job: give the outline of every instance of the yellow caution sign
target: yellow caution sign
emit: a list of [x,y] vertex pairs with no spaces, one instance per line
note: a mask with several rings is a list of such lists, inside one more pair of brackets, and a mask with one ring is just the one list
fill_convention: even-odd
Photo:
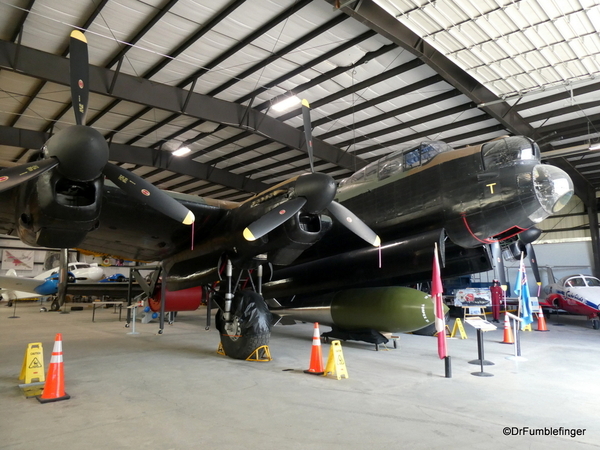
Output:
[[530,324],[526,325],[526,326],[522,328],[522,331],[532,331],[532,327],[531,324]]
[[339,340],[331,341],[331,345],[329,353],[328,359],[324,373],[324,377],[330,373],[336,376],[339,381],[343,375],[345,378],[349,378],[342,350],[341,343]]
[[21,371],[19,378],[20,380],[24,380],[24,384],[29,384],[33,382],[43,382],[45,379],[43,349],[41,343],[30,343],[26,350]]
[[463,325],[460,319],[461,318],[456,318],[453,327],[450,337],[454,338],[457,332],[457,330],[460,334],[460,338],[463,339],[467,339],[467,335]]

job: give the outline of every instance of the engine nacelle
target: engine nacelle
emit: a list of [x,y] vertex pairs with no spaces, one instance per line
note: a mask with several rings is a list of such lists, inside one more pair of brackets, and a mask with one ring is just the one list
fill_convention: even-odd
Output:
[[41,246],[59,248],[70,248],[77,247],[89,232],[95,229],[100,214],[102,193],[102,178],[89,182],[76,182],[64,178],[57,172],[52,170],[43,174],[33,183],[28,183],[25,188],[20,191],[18,201],[17,210],[21,213],[16,222],[19,236],[23,242],[33,246]]
[[[199,308],[203,300],[207,298],[208,294],[207,289],[201,286],[175,291],[166,290],[165,312],[182,311],[193,311]],[[161,308],[162,294],[161,289],[159,286],[154,295],[148,299],[148,305],[153,312],[160,312]]]

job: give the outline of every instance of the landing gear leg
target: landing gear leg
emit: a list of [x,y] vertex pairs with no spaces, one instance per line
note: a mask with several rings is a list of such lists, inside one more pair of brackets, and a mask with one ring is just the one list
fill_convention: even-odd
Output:
[[260,347],[268,344],[270,336],[271,320],[271,314],[262,296],[253,291],[232,292],[232,265],[228,260],[226,271],[228,286],[225,295],[224,308],[218,311],[215,320],[216,326],[221,335],[221,344],[226,355],[235,359],[246,359],[256,350]]
[[224,318],[224,312],[218,310],[215,321],[217,328],[220,332],[223,349],[226,355],[235,359],[247,359],[255,350],[264,345],[268,345],[271,325],[271,314],[263,298],[255,292],[251,291],[236,292],[232,302],[232,310],[230,314],[231,319],[228,323]]
[[211,323],[211,319],[212,299],[212,294],[210,291],[206,291],[209,292],[207,300],[207,309],[206,324],[205,329],[206,331],[210,330]]
[[165,314],[166,292],[166,280],[164,275],[163,278],[161,285],[161,298],[162,300],[160,306],[160,310],[159,327],[158,334],[163,334],[164,330],[164,325],[165,321],[164,318]]

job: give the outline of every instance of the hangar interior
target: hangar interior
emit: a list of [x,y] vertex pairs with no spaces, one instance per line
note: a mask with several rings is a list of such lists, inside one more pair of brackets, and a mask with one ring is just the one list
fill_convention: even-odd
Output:
[[[339,182],[383,156],[430,141],[444,141],[454,149],[477,146],[503,136],[526,136],[538,143],[543,163],[563,169],[572,181],[575,195],[560,212],[536,224],[542,232],[535,244],[540,267],[551,267],[557,276],[579,273],[600,276],[597,193],[600,186],[600,83],[600,0],[113,0],[0,0],[0,168],[10,169],[37,160],[49,138],[79,122],[71,98],[69,35],[75,29],[84,33],[89,53],[89,98],[86,123],[107,141],[110,163],[163,190],[224,202],[243,202],[287,179],[312,171],[308,148],[312,147],[314,170]],[[549,317],[550,333],[522,332],[524,361],[509,360],[514,346],[502,346],[502,327],[484,334],[492,378],[472,376],[476,368],[467,364],[476,356],[475,330],[467,328],[469,339],[450,341],[454,378],[445,380],[432,337],[403,334],[398,349],[379,353],[360,342],[343,343],[351,379],[334,380],[302,374],[309,359],[312,324],[273,328],[273,362],[265,364],[228,360],[214,354],[219,335],[214,327],[198,337],[206,318],[186,311],[160,336],[153,324],[140,325],[140,336],[131,336],[108,308],[93,325],[86,310],[65,315],[39,313],[39,304],[15,303],[15,309],[1,308],[0,346],[3,354],[0,421],[7,430],[5,448],[16,449],[50,444],[67,448],[172,448],[225,447],[352,448],[401,444],[413,448],[438,448],[461,445],[467,448],[588,448],[597,446],[598,414],[593,402],[595,333],[584,316]],[[46,406],[24,397],[14,386],[26,343],[43,341],[48,360],[56,332],[64,333],[66,377],[72,399]],[[534,436],[518,427],[586,429],[583,433]],[[300,100],[310,103],[312,144],[308,147]],[[42,271],[45,254],[36,252],[32,269],[20,273],[31,277]],[[13,236],[0,238],[2,250],[26,248]],[[507,279],[514,280],[519,261],[506,262]],[[474,274],[474,281],[490,282],[492,271]],[[298,101],[285,111],[279,108],[286,99]],[[103,256],[82,256],[91,262],[103,262]],[[107,267],[107,274],[118,273],[121,267]]]

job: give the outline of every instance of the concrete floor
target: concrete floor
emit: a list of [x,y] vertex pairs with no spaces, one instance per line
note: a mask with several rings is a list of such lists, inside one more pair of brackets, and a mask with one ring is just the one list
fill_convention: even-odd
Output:
[[[216,354],[218,332],[204,330],[205,310],[180,314],[176,323],[159,336],[156,323],[135,326],[140,335],[132,336],[111,309],[96,310],[96,323],[91,323],[91,308],[65,314],[39,312],[39,303],[18,303],[16,315],[1,302],[0,313],[0,449],[234,449],[371,449],[375,448],[440,449],[551,449],[600,448],[600,426],[598,352],[600,336],[582,317],[560,317],[565,326],[554,326],[554,317],[548,320],[549,333],[523,332],[522,352],[527,361],[516,362],[505,358],[513,353],[513,346],[501,344],[503,329],[485,333],[485,358],[496,364],[483,369],[495,376],[486,378],[471,375],[480,368],[467,362],[477,358],[476,333],[467,326],[468,340],[449,340],[453,378],[444,378],[444,363],[437,358],[436,338],[402,334],[397,350],[375,352],[372,345],[346,341],[342,345],[350,379],[341,379],[303,374],[308,367],[311,350],[312,324],[274,327],[270,347],[274,360],[267,363],[238,361]],[[25,398],[17,386],[25,349],[30,342],[43,342],[46,372],[57,332],[63,333],[65,388],[72,399],[48,404]],[[584,434],[573,438],[566,436],[504,435],[504,427],[585,429]],[[323,344],[324,361],[330,345]]]

